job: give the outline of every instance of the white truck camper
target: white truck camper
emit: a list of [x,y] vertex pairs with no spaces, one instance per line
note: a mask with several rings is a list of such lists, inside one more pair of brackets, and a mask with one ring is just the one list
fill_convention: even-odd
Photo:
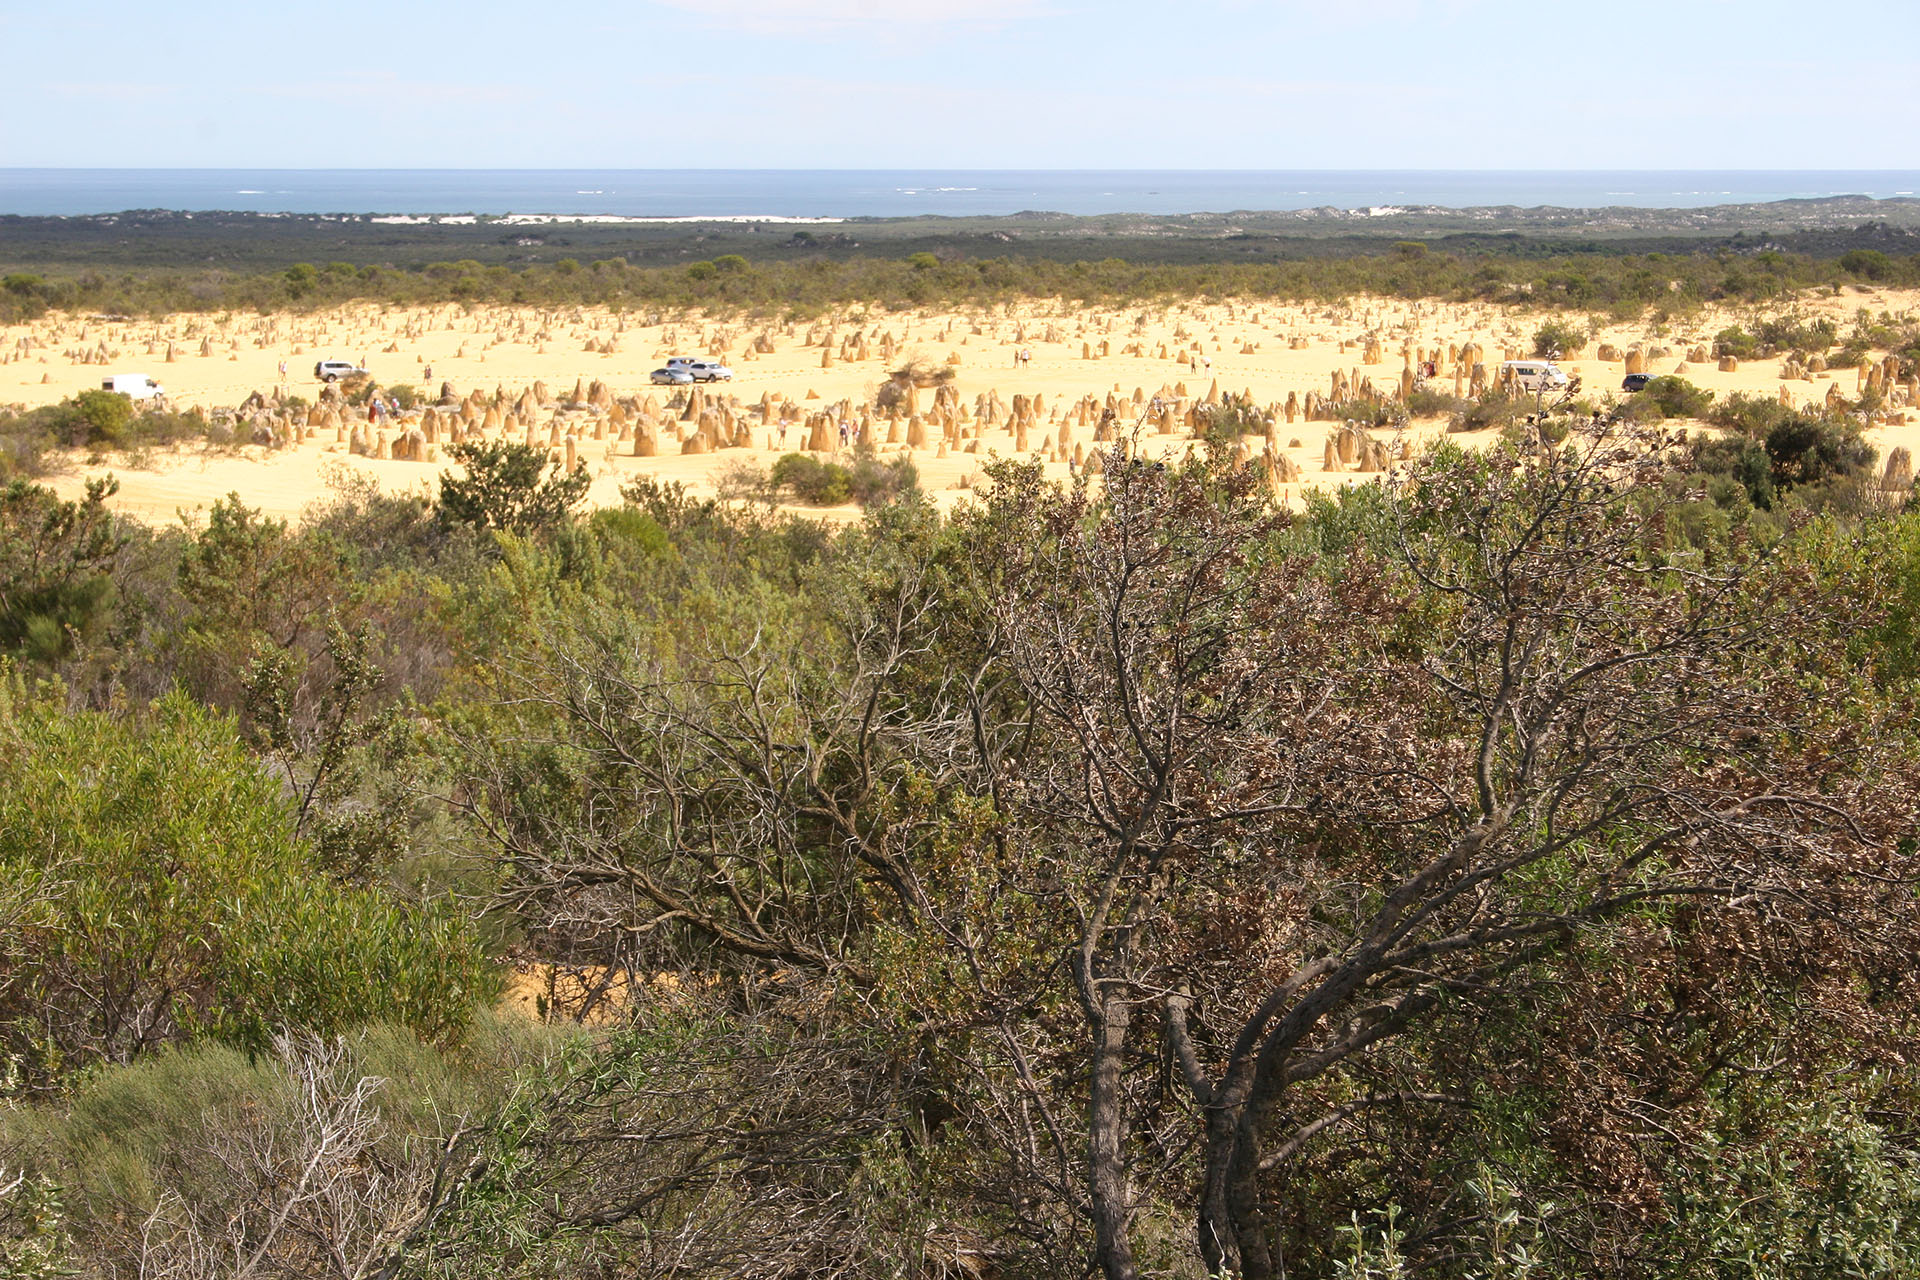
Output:
[[145,374],[116,374],[102,378],[102,390],[124,394],[136,401],[149,400],[164,394],[164,387]]

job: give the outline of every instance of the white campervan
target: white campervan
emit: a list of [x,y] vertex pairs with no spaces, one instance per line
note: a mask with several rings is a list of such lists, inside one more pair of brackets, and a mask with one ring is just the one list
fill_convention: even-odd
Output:
[[102,390],[124,394],[136,401],[148,400],[164,394],[164,387],[145,374],[119,374],[106,376],[102,381]]
[[1513,360],[1503,362],[1500,368],[1500,379],[1503,384],[1509,379],[1516,385],[1528,393],[1550,392],[1562,390],[1569,386],[1570,378],[1551,360]]

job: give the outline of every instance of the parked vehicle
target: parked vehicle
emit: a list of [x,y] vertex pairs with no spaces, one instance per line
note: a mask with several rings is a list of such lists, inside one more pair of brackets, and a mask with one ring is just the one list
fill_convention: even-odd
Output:
[[1569,377],[1550,360],[1516,360],[1503,362],[1501,366],[1501,380],[1505,381],[1510,376],[1515,384],[1528,393],[1553,392],[1565,389],[1569,386]]
[[146,401],[165,394],[163,386],[144,374],[115,374],[102,378],[102,390],[128,395],[133,401]]
[[323,360],[316,363],[313,375],[319,380],[326,383],[332,383],[342,378],[366,374],[365,370],[347,361],[337,360]]
[[1622,389],[1628,392],[1638,392],[1645,389],[1652,380],[1653,375],[1642,373],[1626,374],[1622,382]]
[[692,373],[686,368],[678,366],[670,366],[654,370],[649,377],[653,385],[690,385],[694,380]]
[[731,381],[735,375],[731,369],[723,364],[690,357],[671,357],[667,363],[667,368],[677,368],[686,370],[695,382],[709,382],[722,380]]

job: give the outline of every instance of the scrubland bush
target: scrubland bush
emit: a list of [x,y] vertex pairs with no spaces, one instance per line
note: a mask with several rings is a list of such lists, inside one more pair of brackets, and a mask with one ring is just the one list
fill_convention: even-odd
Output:
[[767,480],[774,489],[787,491],[797,500],[808,505],[829,506],[855,502],[865,507],[903,497],[918,489],[917,470],[904,454],[884,463],[871,452],[862,451],[855,454],[850,464],[818,459],[803,453],[789,453],[776,461]]
[[132,721],[98,713],[68,713],[15,687],[0,704],[0,868],[8,878],[40,887],[21,926],[0,939],[0,1043],[29,1088],[49,1089],[74,1070],[102,1061],[123,1062],[167,1045],[208,1037],[258,1052],[281,1027],[326,1034],[381,1018],[403,1022],[428,1037],[453,1034],[495,982],[465,917],[445,903],[406,903],[378,889],[346,889],[318,870],[310,850],[292,837],[286,801],[241,744],[232,721],[172,695]]
[[1532,345],[1532,354],[1538,358],[1574,358],[1586,346],[1591,336],[1591,328],[1586,323],[1562,316],[1549,320],[1535,330]]
[[1622,414],[1635,421],[1653,421],[1671,418],[1701,418],[1706,416],[1714,400],[1714,393],[1705,390],[1678,376],[1669,375],[1654,378],[1640,391],[1629,396],[1622,408]]

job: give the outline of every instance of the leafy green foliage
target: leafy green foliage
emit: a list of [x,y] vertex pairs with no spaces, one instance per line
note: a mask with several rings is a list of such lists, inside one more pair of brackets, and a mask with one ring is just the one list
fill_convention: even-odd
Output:
[[[1496,838],[1554,830],[1649,787],[1716,785],[1745,768],[1775,787],[1814,767],[1856,827],[1794,883],[1803,896],[1834,892],[1834,856],[1894,856],[1911,835],[1910,745],[1920,518],[1837,501],[1865,473],[1848,424],[1733,395],[1706,407],[1719,433],[1602,473],[1590,528],[1620,542],[1616,573],[1577,559],[1470,614],[1461,586],[1507,562],[1539,433],[1512,449],[1440,447],[1416,492],[1369,484],[1311,493],[1293,514],[1210,460],[1114,473],[1062,495],[1020,465],[993,469],[982,500],[945,516],[911,495],[911,477],[863,454],[781,459],[783,496],[879,497],[846,523],[714,501],[644,476],[591,516],[534,496],[555,479],[542,452],[463,509],[346,480],[298,526],[230,499],[158,532],[22,487],[1,526],[0,600],[25,602],[59,643],[8,642],[48,691],[10,696],[0,726],[0,1087],[58,1096],[0,1108],[0,1151],[62,1263],[84,1274],[133,1274],[142,1221],[159,1241],[259,1222],[286,1176],[239,1176],[251,1153],[297,1151],[309,1124],[279,1031],[338,1032],[326,1097],[373,1077],[382,1127],[339,1169],[339,1187],[404,1187],[402,1226],[431,1220],[397,1274],[567,1279],[678,1266],[684,1274],[1079,1274],[1087,1268],[1088,1058],[1060,941],[1093,868],[1069,855],[1089,805],[1083,770],[1185,671],[1178,733],[1269,734],[1261,755],[1183,742],[1182,822],[1151,885],[1165,888],[1128,945],[1191,985],[1190,1030],[1203,1065],[1223,1054],[1260,973],[1342,950],[1340,928],[1380,902],[1385,869],[1438,856],[1422,832],[1473,801],[1478,743],[1439,695],[1490,696],[1471,666],[1571,590],[1585,620],[1524,651],[1614,657],[1694,611],[1715,610],[1762,651],[1749,663],[1701,649],[1659,706],[1646,679],[1536,751],[1580,751],[1640,717],[1657,744],[1719,697],[1759,729],[1656,770],[1641,751]],[[1843,948],[1902,929],[1905,897],[1883,879],[1809,925],[1787,898],[1728,920],[1691,898],[1548,934],[1510,970],[1450,971],[1444,951],[1378,978],[1352,1029],[1406,983],[1460,974],[1404,1032],[1289,1086],[1268,1131],[1306,1136],[1266,1176],[1291,1273],[1628,1280],[1907,1272],[1920,1089],[1899,1047],[1912,1041],[1910,950],[1878,969]],[[1193,1223],[1206,1141],[1154,975],[1123,1042],[1135,1242],[1147,1273],[1200,1274]],[[1459,898],[1462,923],[1505,903],[1527,922],[1582,909],[1578,879],[1620,847],[1574,830],[1531,871]],[[495,988],[482,937],[554,976],[540,1014],[606,1024],[571,1036],[461,1022]],[[870,277],[986,294],[1029,279],[947,257],[826,267],[822,291]],[[433,287],[626,290],[654,276],[612,263],[529,277],[452,263]],[[1082,739],[1048,701],[1086,695],[1112,647],[1129,657],[1129,694]],[[1680,816],[1693,832],[1730,813],[1753,845],[1820,825],[1728,794]],[[1191,572],[1096,624],[1102,565],[1125,543],[1140,579]],[[1439,248],[1381,259],[1415,288],[1457,280],[1460,263]],[[757,291],[787,268],[756,256],[699,288]],[[1155,275],[1099,263],[1061,287],[1135,288]],[[1533,404],[1431,402],[1497,426]],[[1632,884],[1650,885],[1699,841],[1634,864]],[[362,285],[328,267],[311,281],[316,298]],[[1567,291],[1611,288],[1599,269],[1556,276]],[[1439,548],[1425,581],[1405,567],[1406,547]],[[1246,796],[1302,768],[1271,808]],[[0,1257],[20,1231],[0,1195]],[[1283,720],[1328,709],[1337,733]],[[269,1274],[315,1275],[290,1251]],[[1277,625],[1311,601],[1313,626]]]
[[1266,419],[1256,406],[1242,401],[1236,396],[1227,396],[1217,405],[1201,405],[1195,434],[1213,449],[1227,451],[1242,443],[1246,437],[1262,435],[1269,428]]
[[1563,317],[1557,317],[1542,324],[1534,333],[1531,353],[1538,358],[1572,358],[1584,348],[1591,336],[1591,328],[1585,324]]
[[78,393],[73,400],[74,413],[84,427],[84,437],[74,443],[118,445],[125,439],[135,413],[131,398],[124,394],[98,389],[90,389]]
[[1765,450],[1771,462],[1774,484],[1779,488],[1818,484],[1836,478],[1856,478],[1865,474],[1874,462],[1875,451],[1854,425],[1823,418],[1793,417],[1774,426],[1766,435]]
[[0,710],[0,870],[50,886],[28,927],[6,938],[0,976],[0,1040],[32,1086],[47,1087],[75,1069],[100,1060],[120,1061],[201,1034],[258,1050],[283,1027],[325,1034],[384,1017],[436,1037],[456,1032],[494,981],[467,922],[444,903],[408,904],[375,889],[345,889],[316,870],[309,849],[291,837],[286,802],[241,746],[231,722],[173,695],[132,722],[97,713],[70,714],[15,693]]
[[47,489],[16,480],[0,492],[0,648],[46,663],[68,654],[76,643],[94,636],[108,613],[114,589],[112,572],[126,543],[105,503],[119,488],[110,477],[89,482],[83,501],[64,501]]
[[1856,249],[1842,254],[1839,260],[1840,268],[1850,274],[1875,282],[1883,282],[1894,278],[1897,270],[1895,262],[1886,254],[1878,250]]
[[1714,400],[1714,393],[1700,388],[1683,378],[1673,375],[1665,375],[1653,379],[1640,391],[1632,395],[1627,402],[1625,412],[1637,421],[1677,418],[1704,418]]
[[1734,357],[1740,359],[1750,359],[1759,355],[1761,350],[1760,340],[1739,326],[1731,326],[1720,331],[1715,337],[1712,349],[1716,357]]
[[803,504],[832,507],[852,501],[867,506],[904,497],[917,489],[917,470],[905,455],[883,462],[870,452],[856,453],[851,464],[819,459],[804,453],[788,453],[776,461],[767,478],[773,489],[786,491]]
[[465,475],[442,472],[437,513],[443,527],[459,526],[523,534],[553,533],[585,497],[592,479],[583,462],[567,473],[550,461],[549,450],[505,440],[459,442],[448,447],[448,456],[465,467]]

